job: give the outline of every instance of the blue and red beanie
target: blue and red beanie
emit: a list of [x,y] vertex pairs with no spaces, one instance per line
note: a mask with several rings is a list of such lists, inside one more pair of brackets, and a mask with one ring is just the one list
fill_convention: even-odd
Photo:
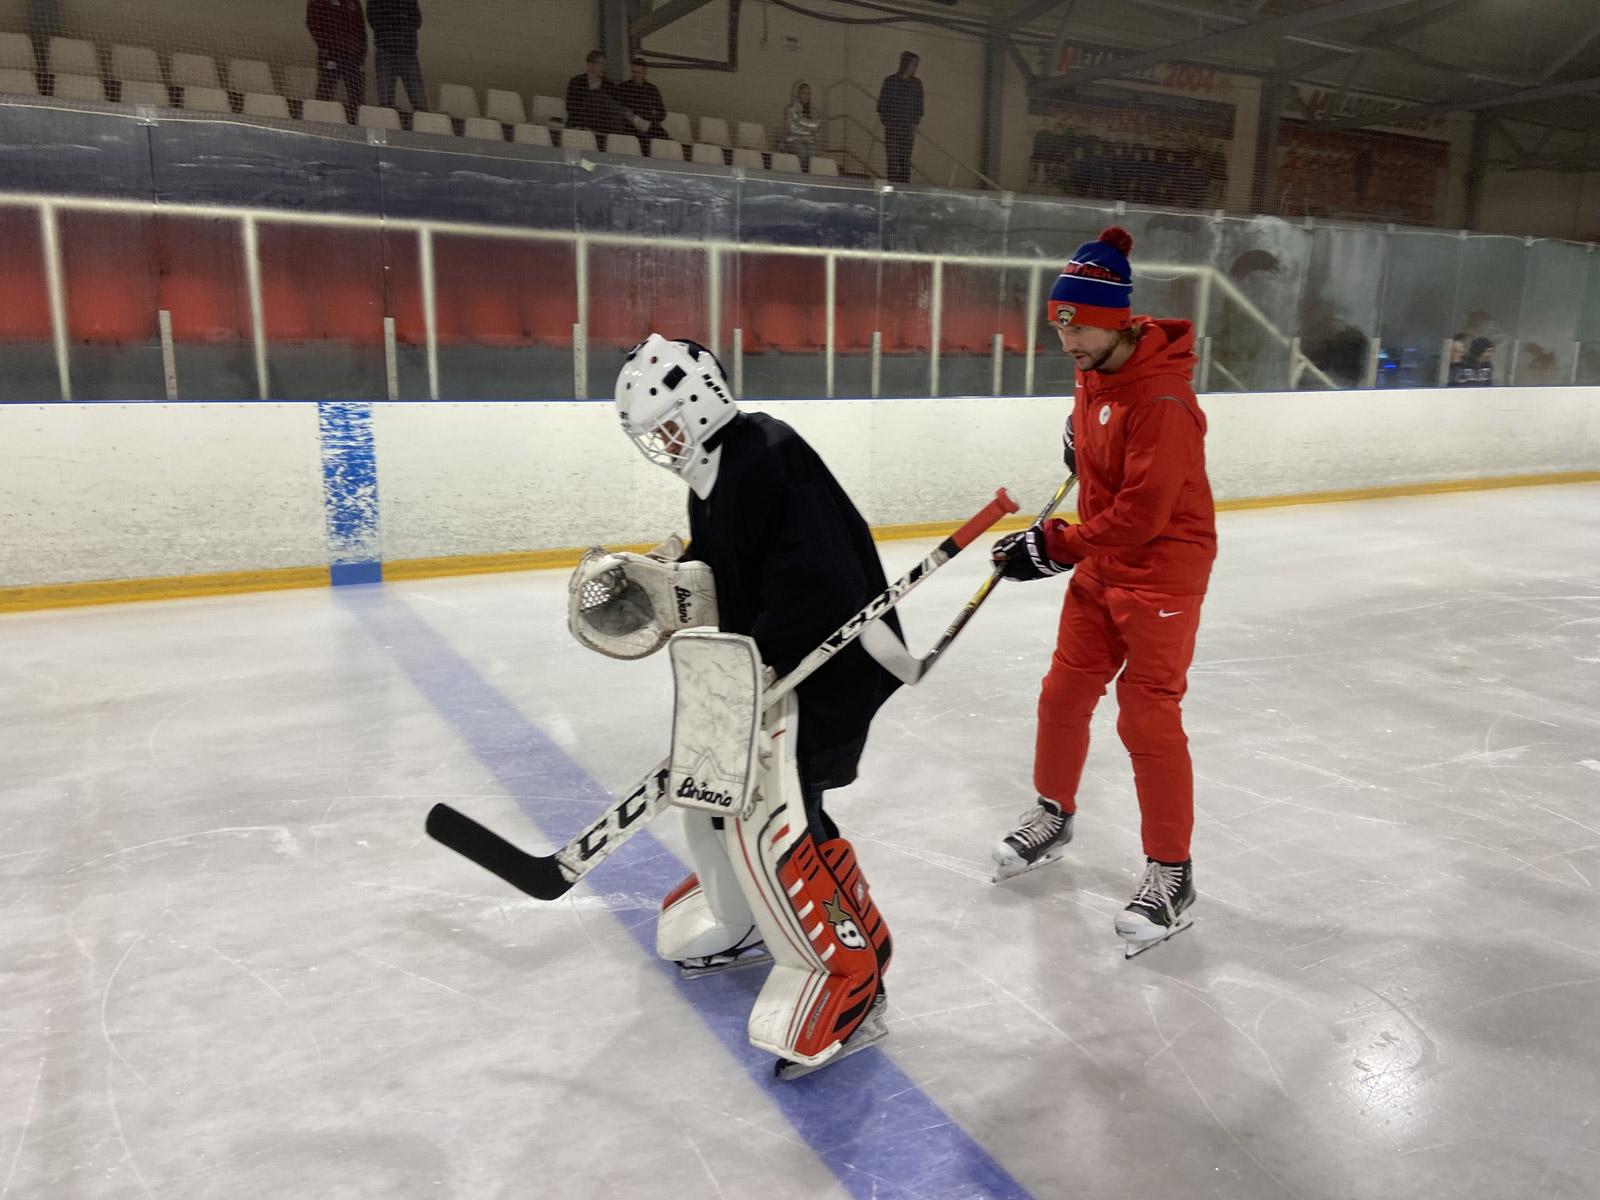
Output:
[[1097,240],[1082,245],[1057,279],[1051,291],[1048,307],[1048,319],[1052,325],[1084,325],[1113,330],[1124,330],[1131,327],[1131,268],[1127,257],[1133,246],[1132,236],[1119,225],[1104,229]]

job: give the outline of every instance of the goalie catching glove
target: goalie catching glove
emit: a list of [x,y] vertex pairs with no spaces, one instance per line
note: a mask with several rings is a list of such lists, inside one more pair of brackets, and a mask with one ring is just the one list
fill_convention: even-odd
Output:
[[699,561],[680,562],[685,547],[677,536],[645,555],[592,548],[585,553],[569,583],[569,630],[583,646],[618,659],[644,658],[664,646],[676,630],[719,624],[712,568]]

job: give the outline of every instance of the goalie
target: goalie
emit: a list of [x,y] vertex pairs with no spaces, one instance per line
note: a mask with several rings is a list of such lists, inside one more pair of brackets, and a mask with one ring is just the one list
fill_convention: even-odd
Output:
[[[854,782],[871,719],[899,683],[858,644],[849,645],[768,710],[761,693],[888,586],[867,524],[815,451],[789,426],[766,415],[739,411],[716,356],[695,342],[652,335],[631,351],[617,381],[616,402],[623,428],[648,460],[676,473],[689,487],[690,560],[676,537],[646,556],[590,550],[572,578],[570,620],[572,633],[588,647],[619,658],[645,657],[670,641],[677,691],[669,795],[680,806],[694,873],[661,901],[656,948],[690,977],[769,962],[774,965],[748,1020],[751,1043],[778,1055],[777,1075],[794,1078],[885,1036],[883,983],[892,944],[850,847],[824,809],[823,794]],[[672,634],[711,625],[721,633]]]

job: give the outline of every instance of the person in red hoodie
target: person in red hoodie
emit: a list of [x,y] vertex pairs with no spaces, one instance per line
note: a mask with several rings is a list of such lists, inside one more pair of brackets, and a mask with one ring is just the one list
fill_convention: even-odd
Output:
[[1193,818],[1193,774],[1180,707],[1216,546],[1214,507],[1203,458],[1206,421],[1192,387],[1194,333],[1190,322],[1131,315],[1131,235],[1115,226],[1079,249],[1052,289],[1047,316],[1077,368],[1076,397],[1066,428],[1064,458],[1079,480],[1078,525],[1055,517],[998,541],[992,556],[1007,578],[1031,581],[1074,570],[1059,624],[1057,645],[1040,693],[1034,775],[1038,804],[994,850],[997,881],[1055,860],[1072,835],[1077,792],[1088,749],[1090,716],[1114,677],[1119,709],[1118,732],[1132,760],[1147,867],[1132,900],[1115,921],[1129,957],[1187,928],[1195,895],[1190,847]]

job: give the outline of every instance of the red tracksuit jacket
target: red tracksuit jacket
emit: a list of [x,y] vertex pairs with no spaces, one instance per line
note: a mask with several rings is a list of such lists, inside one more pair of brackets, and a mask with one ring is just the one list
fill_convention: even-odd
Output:
[[1078,525],[1053,520],[1047,528],[1047,550],[1058,561],[1081,560],[1077,570],[1094,576],[1109,586],[1177,595],[1204,594],[1216,552],[1214,505],[1205,469],[1204,444],[1206,421],[1192,389],[1193,333],[1190,321],[1137,317],[1142,336],[1132,357],[1115,373],[1078,373],[1073,422],[1079,484]]

